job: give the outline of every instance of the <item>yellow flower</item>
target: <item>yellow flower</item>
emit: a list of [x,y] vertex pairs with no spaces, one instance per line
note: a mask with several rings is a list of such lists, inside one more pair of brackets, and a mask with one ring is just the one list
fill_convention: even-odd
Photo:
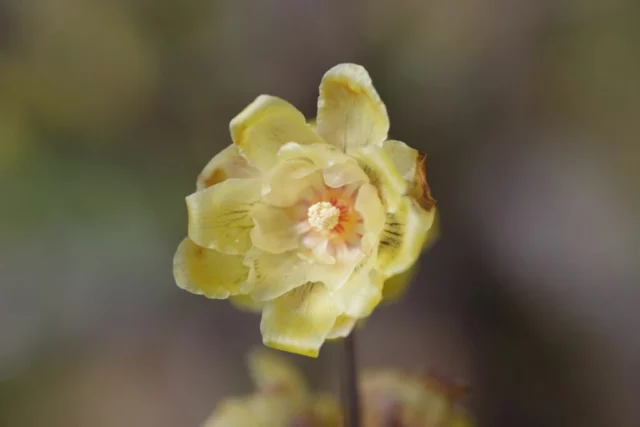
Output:
[[415,262],[427,239],[435,214],[435,203],[425,179],[425,156],[401,142],[387,139],[389,121],[386,110],[364,68],[351,64],[341,64],[328,71],[321,81],[316,123],[310,125],[296,108],[280,98],[262,95],[231,121],[230,127],[233,143],[210,161],[198,178],[195,193],[186,198],[189,219],[188,236],[179,246],[174,259],[174,275],[178,286],[191,292],[218,299],[230,298],[234,304],[262,312],[261,329],[264,345],[314,357],[325,340],[347,336],[358,319],[367,318],[382,299],[385,281],[408,270]]
[[259,351],[250,354],[249,361],[249,367],[257,391],[247,396],[227,399],[220,403],[203,427],[336,427],[339,423],[339,408],[334,398],[325,394],[311,394],[302,375],[295,367],[269,352]]
[[[257,390],[248,396],[227,399],[219,404],[203,427],[344,427],[341,409],[335,396],[327,394],[312,394],[299,371],[293,366],[271,352],[259,351],[252,353],[249,358],[250,371]],[[473,427],[473,423],[464,410],[455,403],[459,397],[455,390],[442,383],[393,370],[377,370],[364,373],[360,386],[361,423],[363,427],[397,426],[416,427]]]

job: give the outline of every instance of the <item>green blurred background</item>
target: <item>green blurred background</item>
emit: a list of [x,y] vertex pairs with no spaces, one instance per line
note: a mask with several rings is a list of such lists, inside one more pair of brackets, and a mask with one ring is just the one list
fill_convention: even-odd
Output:
[[[261,92],[286,98],[312,118],[320,79],[324,72],[339,62],[358,62],[368,68],[391,116],[391,136],[428,152],[428,177],[441,212],[441,240],[421,258],[422,268],[408,296],[398,304],[378,309],[357,338],[362,366],[399,366],[471,381],[473,394],[470,405],[482,426],[640,426],[640,243],[640,3],[633,1],[560,0],[554,1],[462,0],[332,1],[306,0],[161,1],[143,0],[0,0],[0,426],[13,427],[199,426],[222,396],[247,392],[250,388],[243,361],[244,353],[259,341],[258,317],[233,310],[228,304],[190,295],[173,285],[172,254],[186,230],[185,196],[194,190],[196,177],[209,158],[229,143],[228,121]],[[336,388],[338,349],[328,344],[318,362],[296,357],[317,385]]]

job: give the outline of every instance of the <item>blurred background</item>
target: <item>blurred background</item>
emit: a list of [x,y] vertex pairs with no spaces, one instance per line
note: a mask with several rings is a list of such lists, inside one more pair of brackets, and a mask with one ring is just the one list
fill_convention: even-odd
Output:
[[[299,0],[158,1],[146,0],[0,0],[0,364],[0,425],[8,427],[199,426],[221,397],[251,390],[243,359],[247,350],[260,341],[258,317],[177,289],[172,279],[172,254],[187,230],[184,197],[194,190],[196,176],[209,159],[229,142],[228,121],[261,92],[281,96],[298,106],[308,117],[314,117],[318,83],[325,71],[339,62],[359,62],[369,70],[391,116],[391,136],[428,152],[428,178],[441,213],[441,239],[422,257],[420,274],[402,302],[378,309],[357,338],[362,366],[393,366],[432,372],[471,383],[471,406],[481,426],[640,426],[640,214],[640,3],[633,0],[568,0],[546,1],[466,0],[329,1]],[[331,387],[339,352],[335,345],[326,345],[318,362],[291,357],[309,371],[315,384]]]

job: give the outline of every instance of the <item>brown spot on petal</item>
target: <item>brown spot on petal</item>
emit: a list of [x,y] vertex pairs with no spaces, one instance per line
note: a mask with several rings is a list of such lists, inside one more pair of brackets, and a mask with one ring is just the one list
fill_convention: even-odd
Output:
[[416,173],[413,182],[413,187],[410,191],[411,196],[414,197],[421,207],[427,211],[431,211],[434,207],[437,201],[431,196],[431,191],[426,178],[426,154],[420,152],[417,158]]
[[218,168],[213,170],[209,176],[203,178],[204,188],[208,188],[214,185],[222,182],[226,180],[227,176],[224,170]]

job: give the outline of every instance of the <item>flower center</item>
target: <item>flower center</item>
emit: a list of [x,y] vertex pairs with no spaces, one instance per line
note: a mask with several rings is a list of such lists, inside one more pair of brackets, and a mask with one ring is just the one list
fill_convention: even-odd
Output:
[[330,231],[338,225],[341,213],[339,208],[328,202],[322,201],[310,206],[307,213],[309,223],[316,231]]

